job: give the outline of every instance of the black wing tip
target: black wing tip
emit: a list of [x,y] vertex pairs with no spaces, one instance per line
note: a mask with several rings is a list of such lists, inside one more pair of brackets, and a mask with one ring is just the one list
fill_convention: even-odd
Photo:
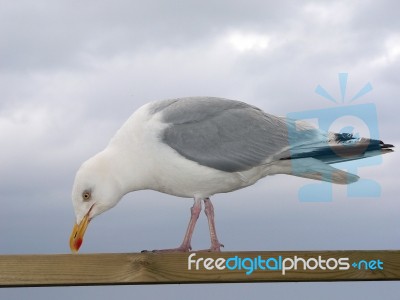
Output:
[[[352,133],[335,133],[334,136],[334,140],[339,143],[343,143],[355,139],[357,140]],[[373,143],[376,145],[377,142],[379,141],[380,148],[383,149],[393,148],[396,147],[392,144],[387,144],[385,143],[381,140],[370,139],[366,138],[362,138],[359,140],[363,140],[366,142]]]
[[379,141],[381,152],[382,150],[382,154],[394,152],[394,149],[391,149],[395,147],[395,146],[391,144],[387,144],[382,141]]
[[387,149],[394,148],[395,146],[391,144],[387,144],[382,141],[380,141],[379,144],[380,144],[380,148],[383,149]]

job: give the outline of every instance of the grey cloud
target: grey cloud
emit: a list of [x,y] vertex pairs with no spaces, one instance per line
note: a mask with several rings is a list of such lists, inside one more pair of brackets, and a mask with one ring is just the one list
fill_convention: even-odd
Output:
[[268,5],[263,10],[255,9],[262,1],[249,1],[245,3],[240,1],[220,1],[213,3],[206,3],[194,1],[154,1],[140,2],[124,1],[102,2],[88,1],[84,2],[72,1],[68,2],[30,1],[20,1],[6,4],[0,15],[3,30],[0,31],[0,36],[3,41],[1,48],[3,64],[9,71],[15,69],[25,70],[33,68],[57,68],[58,66],[80,68],[85,62],[85,54],[100,56],[105,59],[116,54],[155,47],[185,47],[189,44],[230,28],[241,27],[259,27],[258,23],[267,24],[273,28],[287,14],[296,9],[286,4]]

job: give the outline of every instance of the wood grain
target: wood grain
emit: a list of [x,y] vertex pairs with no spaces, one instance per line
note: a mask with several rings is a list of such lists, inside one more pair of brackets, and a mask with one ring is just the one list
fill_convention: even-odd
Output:
[[[281,270],[255,270],[250,274],[246,276],[246,270],[230,270],[226,268],[222,270],[215,269],[206,270],[200,259],[200,269],[195,271],[195,262],[191,266],[192,270],[188,270],[188,256],[192,253],[131,253],[109,254],[81,254],[77,255],[65,254],[43,255],[0,255],[0,287],[55,286],[112,285],[135,284],[221,283],[254,282],[290,282],[313,281],[354,281],[377,280],[400,280],[400,251],[396,250],[363,251],[355,250],[353,251],[281,251],[267,252],[263,251],[210,253],[204,252],[197,253],[193,259],[208,258],[215,260],[220,257],[226,259],[237,256],[241,258],[276,258],[280,257],[294,259],[295,256],[305,259],[313,258],[317,260],[320,255],[323,260],[332,259],[347,258],[350,265],[349,270],[340,270],[336,268],[332,270],[326,269],[304,270],[301,261],[298,265],[298,270],[287,270],[284,276]],[[352,266],[353,262],[361,262],[357,268]],[[331,260],[330,265],[332,269],[335,265],[335,261]],[[315,260],[309,264],[313,268]],[[383,269],[378,268],[378,261]]]

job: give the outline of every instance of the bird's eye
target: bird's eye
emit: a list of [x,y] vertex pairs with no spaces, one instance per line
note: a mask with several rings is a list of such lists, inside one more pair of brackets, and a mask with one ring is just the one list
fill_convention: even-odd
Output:
[[91,192],[89,191],[84,191],[82,194],[82,199],[85,201],[87,201],[91,199]]

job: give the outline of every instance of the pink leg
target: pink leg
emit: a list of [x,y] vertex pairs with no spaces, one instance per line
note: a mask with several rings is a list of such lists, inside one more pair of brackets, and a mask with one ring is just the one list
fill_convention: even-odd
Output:
[[[201,200],[203,199],[194,199],[194,204],[191,208],[191,216],[185,235],[181,245],[177,248],[166,249],[158,250],[153,250],[153,252],[188,252],[192,249],[191,245],[191,241],[194,229],[198,218],[201,211]],[[141,252],[145,252],[147,251],[143,251]]]
[[205,213],[207,217],[208,221],[209,229],[210,233],[211,245],[210,249],[207,251],[214,252],[219,252],[221,251],[220,247],[224,247],[224,245],[220,243],[217,237],[215,226],[214,215],[214,209],[210,199],[206,198],[205,200],[204,198],[205,209]]

